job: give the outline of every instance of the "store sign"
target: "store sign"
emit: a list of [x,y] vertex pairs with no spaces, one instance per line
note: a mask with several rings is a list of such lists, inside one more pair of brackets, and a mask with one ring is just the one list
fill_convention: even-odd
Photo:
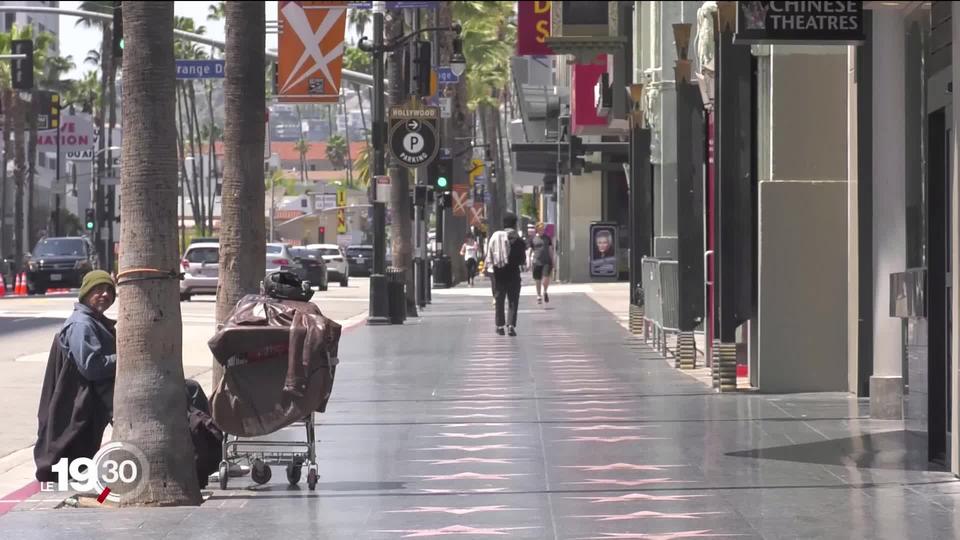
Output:
[[546,43],[546,38],[551,37],[551,25],[552,1],[530,1],[522,0],[517,3],[517,54],[521,56],[528,55],[533,56],[554,55],[553,51]]
[[854,44],[866,41],[864,25],[864,2],[850,1],[737,1],[737,27],[734,42],[738,44]]

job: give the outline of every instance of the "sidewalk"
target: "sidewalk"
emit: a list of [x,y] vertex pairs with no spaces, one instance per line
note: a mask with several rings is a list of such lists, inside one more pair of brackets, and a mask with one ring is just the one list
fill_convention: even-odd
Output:
[[278,468],[270,484],[251,489],[249,478],[232,479],[228,492],[215,491],[200,508],[48,510],[38,496],[0,518],[0,538],[282,538],[379,539],[453,536],[543,539],[616,538],[950,538],[960,536],[954,513],[960,486],[949,473],[929,472],[899,422],[869,420],[856,399],[844,394],[789,395],[716,394],[695,379],[678,371],[625,331],[604,304],[616,306],[615,293],[586,286],[556,286],[549,305],[537,306],[528,289],[523,292],[517,338],[495,336],[488,287],[435,292],[432,305],[402,326],[360,327],[344,336],[333,399],[317,430],[321,480],[315,492],[287,486]]

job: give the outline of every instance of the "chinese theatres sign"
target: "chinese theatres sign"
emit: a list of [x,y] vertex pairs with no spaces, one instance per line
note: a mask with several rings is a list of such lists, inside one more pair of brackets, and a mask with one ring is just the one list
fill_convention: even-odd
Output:
[[864,25],[864,9],[863,2],[851,1],[737,1],[737,26],[734,41],[739,44],[856,44],[866,40]]

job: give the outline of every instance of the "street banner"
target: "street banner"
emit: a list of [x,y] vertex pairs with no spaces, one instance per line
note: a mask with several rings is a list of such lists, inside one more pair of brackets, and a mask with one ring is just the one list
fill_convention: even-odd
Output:
[[338,208],[337,213],[337,230],[338,234],[343,234],[347,232],[346,217],[344,208]]
[[280,1],[279,8],[278,101],[285,102],[337,103],[339,97],[342,73],[347,1]]
[[545,41],[551,34],[551,1],[532,1],[522,0],[518,2],[517,25],[517,56],[542,56],[555,54]]
[[466,208],[469,195],[468,186],[461,184],[456,184],[452,186],[452,191],[451,195],[453,204],[453,215],[459,217],[466,217]]
[[337,189],[336,196],[336,205],[339,209],[347,206],[346,189],[341,187]]
[[471,163],[470,169],[468,173],[469,184],[472,188],[477,182],[478,178],[483,177],[485,171],[484,166],[484,160],[474,159]]
[[[96,142],[96,133],[95,126],[89,116],[61,115],[59,135],[60,141],[60,150],[67,159],[92,159],[92,150]],[[39,151],[48,152],[55,152],[57,148],[57,141],[58,133],[57,129],[48,129],[46,130],[38,130],[37,139],[37,147]],[[71,157],[81,155],[85,158]]]
[[590,224],[590,277],[614,278],[618,275],[617,252],[617,223],[598,223]]
[[480,227],[486,219],[485,210],[485,205],[481,203],[475,203],[470,209],[470,226]]

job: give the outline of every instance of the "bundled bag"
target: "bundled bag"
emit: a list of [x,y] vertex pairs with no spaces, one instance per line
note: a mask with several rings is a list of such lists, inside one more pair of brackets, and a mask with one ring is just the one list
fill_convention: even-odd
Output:
[[214,356],[225,368],[224,375],[210,399],[213,420],[224,432],[239,436],[250,437],[268,434],[301,420],[313,411],[324,412],[331,393],[336,369],[341,326],[323,315],[316,305],[305,301],[283,300],[262,295],[248,295],[241,300],[222,327],[208,343]]

